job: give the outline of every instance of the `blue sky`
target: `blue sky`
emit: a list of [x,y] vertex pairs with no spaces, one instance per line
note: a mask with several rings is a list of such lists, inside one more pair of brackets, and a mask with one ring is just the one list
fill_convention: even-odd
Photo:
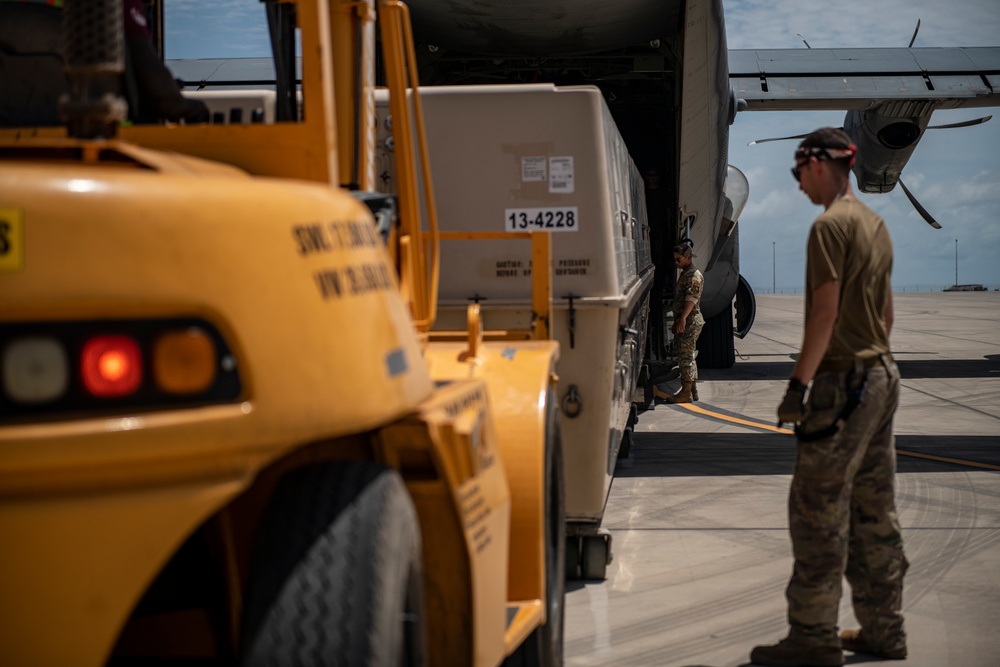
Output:
[[[997,117],[982,126],[927,132],[903,172],[904,183],[945,228],[934,231],[913,210],[899,187],[887,195],[860,195],[864,201],[886,219],[895,242],[896,256],[893,282],[897,290],[946,286],[955,282],[957,240],[959,282],[1000,286],[1000,112],[1000,108],[936,111],[930,124],[944,124],[996,113]],[[922,24],[914,47],[1000,46],[1000,3],[996,0],[834,0],[724,0],[729,48],[805,48],[797,32],[815,48],[850,47],[906,47],[919,18]],[[753,139],[804,133],[822,126],[842,126],[844,112],[745,112],[738,115],[730,135],[730,163],[744,171],[750,182],[750,199],[741,217],[741,271],[756,291],[801,290],[804,283],[804,250],[808,226],[819,210],[806,199],[788,173],[796,142],[776,142],[747,147]],[[257,0],[171,0],[166,19],[168,58],[251,57],[269,55],[261,5]]]

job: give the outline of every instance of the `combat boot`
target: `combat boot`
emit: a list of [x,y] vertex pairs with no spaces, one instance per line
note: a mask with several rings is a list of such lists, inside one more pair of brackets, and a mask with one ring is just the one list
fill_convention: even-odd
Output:
[[904,638],[891,643],[886,646],[876,646],[869,642],[860,629],[842,631],[840,636],[844,649],[856,653],[865,653],[886,660],[903,660],[908,656]]
[[838,667],[845,664],[844,652],[838,647],[805,644],[788,637],[774,645],[758,646],[753,649],[750,655],[750,660],[753,664],[777,667]]
[[658,402],[674,404],[681,403],[692,403],[692,382],[682,382],[682,386],[678,392],[672,395],[661,391],[654,384],[654,397]]

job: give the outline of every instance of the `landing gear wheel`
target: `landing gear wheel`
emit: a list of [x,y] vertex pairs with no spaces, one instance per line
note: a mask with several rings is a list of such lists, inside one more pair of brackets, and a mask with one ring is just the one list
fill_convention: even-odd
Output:
[[425,625],[420,537],[417,516],[401,478],[394,471],[365,461],[317,465],[291,472],[279,484],[261,526],[246,596],[243,638],[243,657],[245,666],[281,664],[312,666],[339,664],[394,667],[419,667],[425,664]]
[[727,369],[732,367],[735,363],[733,309],[730,303],[720,312],[706,320],[697,342],[698,355],[697,364],[699,368],[710,369]]
[[554,394],[549,393],[550,408],[547,419],[545,473],[545,570],[546,588],[545,601],[547,618],[545,625],[538,627],[516,651],[503,663],[503,667],[562,667],[565,618],[565,582],[570,550],[565,531],[565,489],[559,421]]

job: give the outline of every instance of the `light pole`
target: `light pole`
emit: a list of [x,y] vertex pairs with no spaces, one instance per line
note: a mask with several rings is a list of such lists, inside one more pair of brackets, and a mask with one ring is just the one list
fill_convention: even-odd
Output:
[[957,288],[958,284],[958,240],[956,237],[955,242],[955,285]]
[[775,255],[775,246],[776,242],[772,241],[772,294],[776,294],[775,283],[776,268]]

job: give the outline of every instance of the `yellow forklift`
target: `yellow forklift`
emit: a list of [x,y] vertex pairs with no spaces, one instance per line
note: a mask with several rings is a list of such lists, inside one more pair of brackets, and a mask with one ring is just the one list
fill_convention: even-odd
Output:
[[[535,270],[534,312],[525,339],[491,342],[475,303],[468,307],[463,331],[434,332],[438,277],[438,238],[407,9],[393,0],[247,1],[266,14],[273,47],[275,113],[123,124],[144,75],[123,39],[122,0],[65,0],[61,9],[0,2],[4,33],[31,37],[63,23],[65,39],[31,40],[32,49],[3,49],[0,70],[29,93],[4,99],[3,111],[19,102],[17,127],[0,127],[0,616],[0,665],[206,664],[229,665],[562,665],[565,553],[563,468],[554,392],[559,345],[549,339],[550,272]],[[414,118],[394,129],[397,194],[375,194],[375,79],[381,63],[396,118]],[[548,236],[524,233],[536,267],[551,265]],[[40,103],[59,97],[64,124],[54,126],[52,109]],[[42,82],[55,60],[65,63],[65,77]]]

